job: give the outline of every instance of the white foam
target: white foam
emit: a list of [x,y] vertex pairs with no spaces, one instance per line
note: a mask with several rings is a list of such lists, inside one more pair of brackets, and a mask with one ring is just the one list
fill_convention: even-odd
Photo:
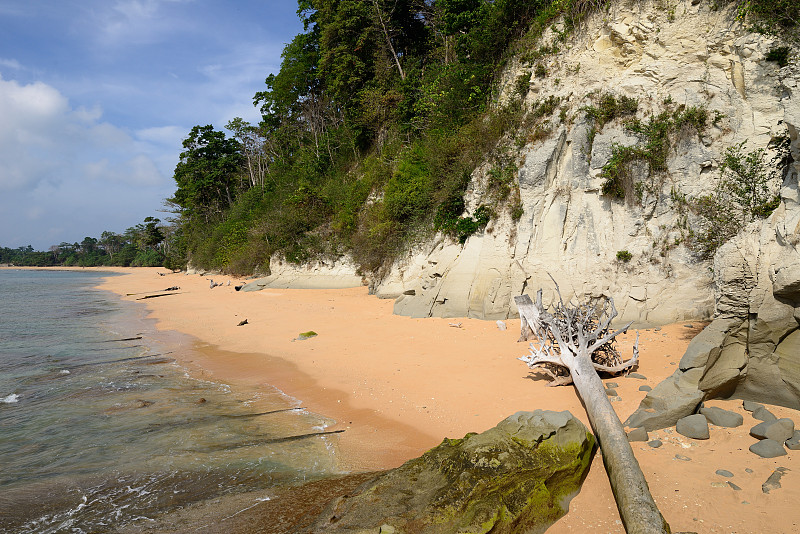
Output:
[[70,374],[70,371],[66,369],[60,371],[60,374],[67,375],[65,374]]
[[19,399],[20,398],[18,394],[13,393],[3,398],[0,398],[0,403],[7,403],[5,404],[17,403]]

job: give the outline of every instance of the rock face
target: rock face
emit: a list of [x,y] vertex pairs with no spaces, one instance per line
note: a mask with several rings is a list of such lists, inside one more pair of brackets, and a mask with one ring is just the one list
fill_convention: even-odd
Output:
[[353,495],[334,501],[307,532],[355,532],[446,533],[466,532],[479,533],[543,532],[566,512],[569,500],[580,488],[595,450],[594,438],[584,425],[569,413],[538,410],[534,412],[518,412],[482,434],[469,434],[461,439],[445,439],[439,446],[366,484]]
[[[800,272],[794,267],[800,264],[800,200],[796,165],[786,176],[781,193],[782,203],[768,219],[751,223],[743,232],[720,248],[714,258],[714,269],[716,284],[716,318],[690,344],[680,363],[679,370],[648,394],[626,423],[629,427],[644,426],[650,430],[671,426],[687,412],[692,413],[703,400],[720,397],[731,397],[800,409],[800,289]],[[753,409],[753,417],[773,421],[776,417],[762,406],[750,402],[744,406]],[[800,147],[795,131],[792,148],[796,161],[800,161]]]
[[[532,78],[524,104],[532,106],[554,96],[564,114],[555,113],[544,125],[547,137],[512,148],[523,212],[518,222],[502,212],[484,231],[469,238],[463,246],[439,235],[417,246],[370,286],[379,297],[396,298],[395,313],[413,316],[466,316],[496,320],[517,316],[512,297],[541,287],[552,288],[549,273],[558,283],[566,299],[607,295],[615,297],[621,320],[651,325],[711,317],[714,310],[714,289],[707,262],[698,262],[683,244],[681,227],[692,227],[692,216],[675,198],[695,198],[712,192],[726,148],[747,140],[747,150],[766,146],[772,138],[789,132],[796,144],[796,127],[800,122],[797,67],[782,68],[763,59],[770,49],[785,43],[779,39],[750,32],[735,19],[735,6],[681,0],[677,8],[682,15],[672,18],[660,2],[612,2],[608,10],[590,17],[561,52],[539,59],[549,74]],[[646,168],[635,169],[644,186],[639,198],[621,202],[601,194],[601,171],[615,144],[640,145],[645,141],[625,128],[619,119],[597,129],[583,109],[605,92],[638,100],[638,119],[663,111],[667,97],[676,105],[704,106],[715,120],[701,136],[687,131],[674,138],[664,175],[648,177]],[[486,199],[491,162],[475,171],[466,197],[468,214]],[[725,354],[723,366],[703,380],[709,388],[720,387],[741,370],[742,354]],[[780,298],[787,299],[798,292],[796,268],[785,262],[772,275]],[[501,82],[501,101],[511,99],[518,76],[532,72],[533,65],[512,61]],[[729,270],[723,291],[748,294],[763,262],[756,262],[741,281]],[[758,229],[747,242],[728,249],[727,265],[735,269],[733,259],[759,249]],[[632,257],[628,262],[616,258],[617,251],[628,251]],[[784,230],[790,235],[795,229],[787,219]],[[543,42],[555,37],[548,29]]]
[[320,289],[339,289],[357,287],[365,285],[362,276],[357,273],[357,269],[351,260],[343,257],[336,260],[322,261],[322,260],[300,265],[288,262],[278,255],[273,255],[270,260],[270,276],[254,280],[243,286],[242,291],[258,291],[265,288]]

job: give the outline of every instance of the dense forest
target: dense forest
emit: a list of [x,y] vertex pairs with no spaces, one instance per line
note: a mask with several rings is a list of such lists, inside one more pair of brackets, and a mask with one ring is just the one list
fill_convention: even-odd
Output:
[[[221,130],[212,125],[194,126],[187,135],[174,174],[177,190],[166,202],[174,216],[164,226],[152,218],[123,235],[60,245],[47,253],[2,249],[1,263],[20,263],[25,257],[46,263],[149,265],[160,263],[171,269],[194,267],[244,274],[269,271],[269,258],[276,253],[297,264],[321,256],[351,255],[364,273],[377,271],[415,241],[439,230],[461,243],[503,211],[516,220],[523,214],[510,153],[519,131],[536,131],[537,120],[560,112],[557,99],[522,105],[531,77],[547,75],[539,59],[570,45],[570,36],[592,11],[605,9],[606,0],[299,0],[297,12],[305,29],[283,49],[280,72],[268,76],[253,100],[263,119],[256,125],[235,117]],[[759,21],[766,30],[797,24],[800,8],[794,0],[729,0],[737,3],[740,17]],[[516,97],[498,103],[497,79],[512,56],[532,66],[530,75],[516,80]],[[472,172],[480,164],[489,164],[489,189],[481,206],[466,214],[464,196]],[[550,28],[559,37],[545,46],[539,37]]]

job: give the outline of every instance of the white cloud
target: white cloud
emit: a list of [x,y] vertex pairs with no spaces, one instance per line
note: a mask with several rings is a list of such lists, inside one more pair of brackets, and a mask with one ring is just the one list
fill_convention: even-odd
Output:
[[0,246],[17,246],[31,242],[36,248],[43,249],[62,240],[70,241],[108,229],[119,231],[153,214],[174,188],[168,170],[176,162],[181,140],[175,127],[153,128],[131,135],[121,128],[102,120],[103,112],[99,107],[75,108],[56,88],[41,82],[26,84],[0,78],[0,181]]

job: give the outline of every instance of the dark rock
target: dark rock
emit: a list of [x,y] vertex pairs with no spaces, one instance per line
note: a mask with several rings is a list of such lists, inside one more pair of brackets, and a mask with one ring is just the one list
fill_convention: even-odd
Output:
[[699,410],[699,413],[704,415],[710,423],[722,427],[731,428],[741,426],[743,423],[743,418],[741,414],[719,408],[713,407],[704,407]]
[[710,435],[709,432],[708,423],[705,416],[701,414],[694,414],[682,418],[677,421],[676,428],[677,432],[687,437],[695,439],[709,439]]
[[768,427],[772,424],[772,422],[766,421],[756,425],[750,429],[750,435],[758,439],[767,439],[766,431]]
[[643,385],[638,388],[639,391],[649,392],[653,389],[649,386],[647,385]]
[[707,326],[696,336],[691,341],[680,361],[680,368],[685,371],[694,368],[703,368],[707,362],[711,351],[721,346],[729,329],[736,324],[736,321],[728,319],[717,319]]
[[615,396],[619,396],[618,395],[616,390],[612,388],[609,388],[605,390],[607,396],[611,397]]
[[588,470],[595,448],[594,438],[584,425],[569,413],[538,410],[534,412],[518,412],[482,434],[469,434],[461,439],[445,439],[439,446],[364,485],[353,494],[336,499],[304,532],[345,533],[368,530],[375,533],[390,526],[398,532],[432,533],[453,532],[542,532],[566,512],[569,499],[577,493]]
[[614,382],[606,382],[605,385],[606,389],[611,389],[619,387],[618,383]]
[[791,419],[785,418],[781,418],[771,423],[766,430],[765,434],[767,439],[771,439],[781,443],[783,443],[792,438],[795,430],[794,423]]
[[795,430],[792,437],[785,442],[786,447],[791,450],[800,450],[800,430]]
[[770,439],[764,439],[754,444],[749,447],[749,450],[755,454],[764,458],[771,458],[785,455],[787,454],[782,444]]
[[633,372],[627,375],[628,377],[638,379],[645,380],[648,378],[647,377],[639,373]]
[[658,448],[662,446],[663,445],[662,441],[658,439],[655,439],[648,442],[647,443],[650,447],[654,448]]
[[764,408],[764,406],[765,405],[751,401],[744,400],[746,401],[743,401],[743,407],[746,411],[753,412],[758,409],[760,408]]
[[741,487],[737,486],[737,485],[730,481],[727,482],[727,483],[730,487],[736,491],[741,491]]
[[752,415],[756,419],[763,421],[773,421],[777,420],[777,417],[764,407],[762,407],[755,410]]
[[632,431],[627,432],[627,437],[629,442],[642,442],[647,441],[649,437],[647,431],[643,428],[639,427],[631,430]]
[[715,473],[721,476],[727,477],[729,478],[734,476],[732,472],[728,471],[729,470],[718,469]]
[[691,461],[691,458],[688,457],[680,454],[676,454],[674,457],[675,459],[683,461]]
[[693,414],[703,398],[703,392],[697,389],[697,385],[703,373],[703,369],[692,369],[685,372],[677,371],[659,384],[645,396],[637,410],[627,418],[623,425],[631,428],[643,427],[650,431],[673,426],[682,417]]
[[768,494],[772,490],[776,489],[781,488],[780,480],[785,472],[789,470],[783,467],[779,467],[774,471],[767,480],[762,485],[762,493]]
[[239,322],[237,326],[241,326],[249,324],[247,319],[245,319],[240,322]]

